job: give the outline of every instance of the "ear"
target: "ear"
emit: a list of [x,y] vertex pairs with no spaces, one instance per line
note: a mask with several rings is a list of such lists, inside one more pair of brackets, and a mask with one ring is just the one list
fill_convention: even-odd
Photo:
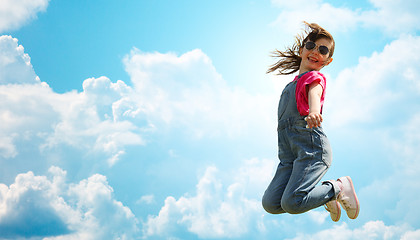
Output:
[[333,60],[333,58],[328,58],[330,59],[327,59],[324,65],[325,66],[329,65]]

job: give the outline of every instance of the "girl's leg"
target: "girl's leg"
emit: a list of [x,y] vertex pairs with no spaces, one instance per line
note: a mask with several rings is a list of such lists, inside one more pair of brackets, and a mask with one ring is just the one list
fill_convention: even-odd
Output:
[[293,161],[295,160],[295,156],[291,150],[286,129],[282,129],[278,131],[278,145],[279,147],[278,152],[278,156],[280,160],[275,174],[271,182],[265,192],[262,200],[262,204],[265,210],[270,213],[275,214],[285,213],[281,206],[281,201],[283,194],[291,176],[293,168]]
[[289,179],[292,173],[292,164],[285,164],[280,162],[277,168],[275,175],[272,180],[264,194],[262,201],[262,204],[265,210],[270,213],[275,214],[285,213],[281,206],[281,200],[285,189],[289,181]]
[[291,132],[292,135],[290,136],[294,143],[297,157],[293,164],[293,170],[288,183],[284,191],[281,203],[282,209],[289,213],[295,214],[302,213],[320,206],[326,203],[337,196],[340,191],[339,186],[331,182],[324,182],[320,185],[317,185],[325,174],[331,164],[332,158],[331,150],[328,140],[320,128],[311,131],[305,130],[307,134],[295,134]]
[[325,174],[328,168],[326,164],[321,161],[315,161],[303,158],[295,160],[292,173],[288,184],[286,187],[281,203],[282,209],[289,213],[294,214],[302,213],[325,204],[330,200],[336,196],[334,186],[329,182],[325,182],[321,185],[317,185]]

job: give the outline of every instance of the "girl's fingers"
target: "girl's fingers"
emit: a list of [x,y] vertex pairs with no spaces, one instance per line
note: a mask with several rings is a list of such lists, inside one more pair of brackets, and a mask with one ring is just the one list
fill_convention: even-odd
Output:
[[320,127],[323,120],[321,113],[320,115],[316,114],[314,115],[310,115],[304,118],[304,119],[307,123],[307,128]]
[[321,115],[316,115],[314,116],[308,116],[304,118],[305,122],[306,120],[308,124],[307,123],[307,128],[320,127],[323,120]]

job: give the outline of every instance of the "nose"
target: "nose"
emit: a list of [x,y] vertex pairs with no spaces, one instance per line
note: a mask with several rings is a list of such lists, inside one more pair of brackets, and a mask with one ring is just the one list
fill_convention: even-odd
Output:
[[315,53],[319,55],[322,55],[319,50],[319,47],[314,47],[314,48],[309,51],[313,51],[311,52]]

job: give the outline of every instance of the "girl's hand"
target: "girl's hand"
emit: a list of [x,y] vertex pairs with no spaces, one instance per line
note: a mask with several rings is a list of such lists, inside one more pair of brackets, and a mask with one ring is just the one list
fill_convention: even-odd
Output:
[[307,127],[310,128],[316,127],[320,127],[323,120],[322,115],[320,113],[316,113],[316,112],[314,113],[309,113],[309,114],[306,118],[305,116],[305,121],[307,121]]

